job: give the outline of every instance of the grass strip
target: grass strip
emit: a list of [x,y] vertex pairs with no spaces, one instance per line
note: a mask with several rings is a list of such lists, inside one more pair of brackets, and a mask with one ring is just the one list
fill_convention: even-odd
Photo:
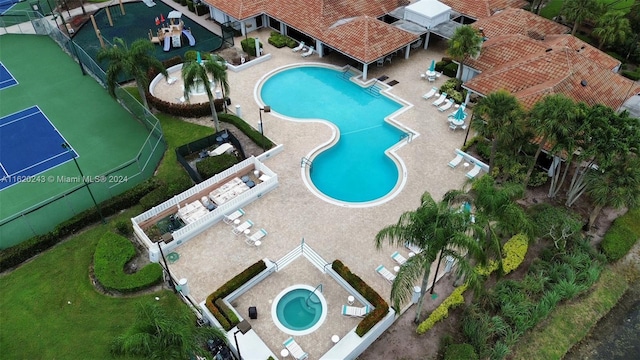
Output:
[[603,316],[607,314],[617,303],[628,287],[626,279],[606,267],[598,281],[591,289],[590,293],[579,300],[566,304],[561,305],[552,313],[548,319],[540,324],[525,336],[521,336],[521,340],[513,350],[513,359],[520,360],[543,359],[547,360],[560,359],[577,343],[583,339]]

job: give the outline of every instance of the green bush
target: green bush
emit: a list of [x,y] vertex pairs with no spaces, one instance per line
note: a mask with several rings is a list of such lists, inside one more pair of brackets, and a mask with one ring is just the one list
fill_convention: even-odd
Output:
[[464,97],[463,93],[455,90],[451,90],[450,93],[447,93],[449,98],[458,104],[462,104],[464,101]]
[[289,45],[291,40],[288,36],[281,34],[277,32],[271,32],[271,36],[269,37],[268,42],[272,45],[277,48],[281,48]]
[[443,84],[440,88],[440,92],[444,92],[448,94],[452,91],[455,90],[459,89],[463,82],[456,78],[451,78],[446,81]]
[[[45,234],[35,236],[21,243],[9,248],[0,251],[0,271],[4,271],[18,265],[32,257],[48,249],[67,237],[80,231],[89,225],[93,224],[100,221],[100,217],[95,208],[91,208],[59,224],[51,231]],[[100,206],[102,213],[105,217],[113,215],[124,209],[137,205],[142,197],[160,186],[161,183],[155,179],[150,179],[119,195],[101,203]]]
[[539,169],[534,169],[529,181],[528,186],[529,187],[533,188],[541,186],[545,184],[549,181],[549,177],[547,172],[543,170]]
[[208,296],[205,302],[205,305],[225,330],[228,331],[240,322],[239,320],[233,311],[224,305],[224,309],[219,308],[218,305],[223,302],[217,300],[227,296],[261,272],[266,269],[266,265],[262,259],[258,261],[233,278],[228,281],[215,291]]
[[268,138],[264,136],[257,130],[251,126],[242,119],[232,114],[225,113],[223,114],[219,114],[219,120],[233,125],[237,128],[259,146],[263,149],[271,149],[274,145]]
[[180,4],[183,6],[186,6],[187,4],[187,0],[180,0]]
[[484,140],[479,140],[476,144],[476,150],[479,156],[484,159],[490,159],[491,149],[491,145],[488,141]]
[[239,162],[238,158],[233,154],[225,154],[227,153],[216,156],[207,157],[196,163],[196,167],[198,172],[202,177],[203,179],[207,179],[231,167]]
[[97,245],[94,255],[94,272],[96,280],[107,290],[127,293],[145,289],[162,281],[163,273],[161,266],[156,263],[151,263],[136,272],[132,274],[126,274],[123,269],[127,263],[136,256],[136,251],[134,245],[127,239],[114,233],[108,232],[102,236]]
[[196,61],[197,59],[197,51],[193,50],[189,50],[185,52],[184,57],[184,62]]
[[449,313],[449,309],[452,309],[464,304],[464,298],[462,295],[467,288],[467,284],[464,284],[456,289],[429,315],[427,319],[420,324],[417,328],[417,333],[421,335],[429,330],[438,322],[442,320],[447,318]]
[[622,72],[621,70],[621,75],[634,81],[636,81],[640,80],[640,71],[635,71],[637,72],[627,70],[623,70]]
[[444,356],[444,360],[459,360],[463,359],[468,360],[475,360],[479,359],[478,355],[477,355],[473,346],[466,343],[456,344],[449,345],[446,349]]
[[450,77],[455,78],[457,74],[458,66],[458,64],[451,62],[444,67],[442,71],[444,75]]
[[118,221],[114,224],[116,231],[121,235],[127,237],[131,236],[133,233],[133,228],[131,222],[132,221],[125,220],[123,219]]
[[[241,45],[244,52],[245,52],[251,56],[256,56],[255,39],[253,38],[246,38],[241,41]],[[260,41],[259,45],[262,50],[263,46],[261,42]]]
[[199,4],[195,6],[195,12],[197,16],[201,16],[207,14],[208,14],[209,10],[208,6],[204,4]]
[[374,310],[369,313],[361,320],[356,329],[356,334],[361,337],[365,334],[388,314],[389,307],[385,300],[372,288],[359,277],[353,273],[339,260],[335,260],[332,264],[332,269],[337,273],[355,289],[359,293],[373,305]]
[[443,72],[445,67],[446,66],[451,63],[451,61],[447,61],[443,60],[443,61],[436,62],[435,67],[435,71],[439,72]]
[[605,235],[601,243],[601,248],[606,257],[609,262],[614,262],[620,259],[626,255],[636,242],[638,239],[638,234],[634,233],[630,228],[618,222],[618,219],[616,219]]

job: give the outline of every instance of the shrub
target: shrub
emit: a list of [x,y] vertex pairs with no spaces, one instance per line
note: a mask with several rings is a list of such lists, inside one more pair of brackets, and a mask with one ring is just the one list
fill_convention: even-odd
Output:
[[636,242],[638,239],[638,235],[633,232],[630,228],[619,223],[617,218],[605,235],[601,243],[601,248],[606,257],[609,262],[614,262],[620,259],[626,255]]
[[187,7],[189,11],[194,12],[195,12],[195,8],[194,4],[192,0],[186,0]]
[[[296,43],[295,40],[292,39],[287,36],[274,31],[272,31],[268,41],[270,44],[277,48],[281,48],[286,46],[291,47],[295,47]],[[290,45],[293,44],[293,46]]]
[[457,360],[461,359],[470,360],[477,360],[478,356],[475,351],[474,347],[472,345],[465,343],[460,344],[455,344],[449,345],[446,349],[444,356],[444,360]]
[[429,330],[438,322],[442,320],[447,318],[449,313],[449,309],[452,309],[464,304],[464,298],[462,295],[467,288],[467,283],[455,289],[430,315],[429,315],[427,319],[420,324],[417,328],[417,334],[423,334]]
[[369,331],[374,326],[388,314],[389,307],[385,300],[373,289],[359,277],[353,273],[339,260],[335,260],[332,264],[332,269],[335,271],[357,291],[362,295],[373,305],[374,309],[361,320],[356,329],[356,334],[361,337]]
[[[251,56],[256,56],[255,39],[253,38],[246,38],[241,41],[241,45],[244,52],[245,52]],[[261,42],[260,41],[259,45],[262,50],[263,46]]]
[[197,51],[193,50],[189,50],[185,52],[184,57],[184,62],[195,61],[197,60]]
[[532,174],[529,181],[528,186],[529,187],[533,188],[538,187],[544,185],[549,181],[549,177],[547,172],[543,170],[539,169],[535,169]]
[[462,104],[464,101],[464,97],[463,93],[452,89],[450,93],[448,93],[449,98],[453,100],[454,102],[458,104]]
[[448,94],[449,94],[454,90],[455,90],[459,89],[462,83],[461,81],[456,78],[451,78],[446,81],[440,88],[440,92],[444,92]]
[[133,228],[131,222],[123,219],[118,221],[115,224],[115,228],[117,232],[121,235],[127,237],[133,234]]
[[528,248],[528,237],[523,234],[517,234],[507,241],[503,246],[503,251],[505,255],[503,261],[503,269],[505,274],[507,274],[518,268],[523,261],[527,252]]
[[443,61],[436,62],[435,67],[435,71],[439,72],[443,72],[445,66],[451,63],[451,61],[447,61],[443,60]]
[[228,114],[219,114],[219,120],[233,125],[246,135],[259,146],[264,149],[270,149],[274,145],[269,139],[264,136],[257,130],[248,124],[242,119],[232,114]]
[[209,10],[208,6],[204,4],[197,4],[195,7],[195,12],[197,16],[201,16],[207,14]]
[[624,70],[622,72],[621,70],[621,75],[634,81],[636,81],[640,80],[640,71],[634,72],[635,71]]
[[124,272],[124,266],[137,255],[134,245],[127,239],[114,233],[107,232],[102,236],[97,245],[94,255],[94,272],[96,280],[100,283],[102,287],[110,291],[125,292],[132,292],[147,288],[162,281],[163,272],[161,266],[156,263],[151,263],[131,275]]
[[479,156],[485,160],[490,159],[491,149],[491,144],[487,141],[483,139],[482,139],[477,142],[476,146],[476,150]]
[[196,167],[199,174],[201,175],[203,179],[207,179],[231,167],[239,162],[238,158],[235,155],[227,153],[216,156],[207,157],[196,163]]
[[451,62],[444,67],[442,71],[445,76],[452,77],[452,78],[456,77],[457,72],[458,68],[458,64]]

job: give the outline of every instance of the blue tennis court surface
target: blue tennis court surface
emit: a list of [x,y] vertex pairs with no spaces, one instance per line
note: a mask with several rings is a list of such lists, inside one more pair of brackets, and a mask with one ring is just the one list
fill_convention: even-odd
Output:
[[74,149],[68,150],[64,149],[62,145],[67,142],[64,138],[37,106],[34,106],[9,115],[0,119],[0,191],[21,181],[30,181],[30,177],[34,176],[70,160],[78,156]]
[[18,84],[17,80],[13,77],[11,73],[7,70],[5,66],[0,62],[0,90],[3,89],[13,86]]
[[0,14],[3,14],[10,9],[17,3],[20,1],[18,0],[0,0]]

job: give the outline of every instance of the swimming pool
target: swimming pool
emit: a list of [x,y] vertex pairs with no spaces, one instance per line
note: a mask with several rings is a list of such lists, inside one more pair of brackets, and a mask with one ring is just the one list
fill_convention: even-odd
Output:
[[385,151],[395,145],[407,134],[384,120],[388,116],[401,109],[403,105],[375,91],[362,87],[345,77],[341,71],[321,66],[299,66],[279,71],[269,77],[262,85],[260,93],[263,103],[270,105],[272,110],[282,115],[302,121],[310,121],[325,120],[335,125],[339,133],[339,140],[331,146],[320,150],[311,156],[312,165],[309,177],[314,187],[327,197],[346,203],[365,203],[374,201],[386,196],[396,188],[400,182],[401,167],[397,160],[390,157]]
[[277,296],[273,302],[272,309],[272,318],[277,327],[284,332],[291,335],[306,335],[318,329],[322,324],[326,318],[327,312],[327,306],[326,301],[321,292],[310,286],[301,284],[288,287]]

